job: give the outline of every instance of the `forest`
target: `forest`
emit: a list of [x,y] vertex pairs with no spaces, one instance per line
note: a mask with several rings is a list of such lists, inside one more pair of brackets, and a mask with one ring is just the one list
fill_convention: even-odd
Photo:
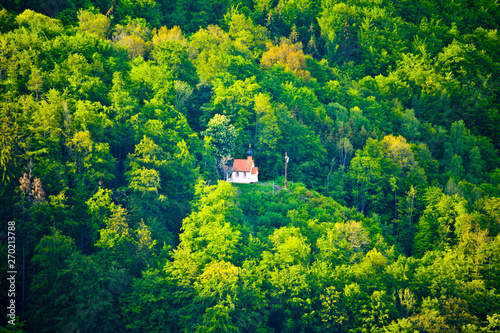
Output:
[[[465,332],[500,332],[500,156],[500,2],[489,0],[0,0],[0,244],[1,262],[0,303],[4,311],[0,332],[249,332]],[[233,160],[245,158],[250,144],[259,174],[258,184],[235,184],[224,181]],[[286,190],[284,153],[288,155]]]

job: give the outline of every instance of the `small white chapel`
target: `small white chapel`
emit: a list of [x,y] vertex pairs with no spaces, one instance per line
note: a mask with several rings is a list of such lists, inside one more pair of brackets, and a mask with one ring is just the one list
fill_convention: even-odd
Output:
[[247,152],[247,159],[234,159],[233,165],[229,173],[227,181],[234,183],[253,183],[258,182],[258,169],[255,165],[253,158],[253,153],[250,146]]

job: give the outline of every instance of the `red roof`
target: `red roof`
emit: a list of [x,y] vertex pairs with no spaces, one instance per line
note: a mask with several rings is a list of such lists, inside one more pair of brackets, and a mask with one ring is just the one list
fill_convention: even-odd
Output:
[[235,159],[233,163],[232,171],[237,172],[250,172],[252,168],[253,164],[253,160],[243,159]]
[[254,167],[252,170],[251,174],[258,174],[258,167]]

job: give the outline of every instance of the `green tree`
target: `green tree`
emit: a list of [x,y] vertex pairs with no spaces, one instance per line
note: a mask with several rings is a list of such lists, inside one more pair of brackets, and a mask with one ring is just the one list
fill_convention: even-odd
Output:
[[[275,109],[275,113],[282,136],[277,145],[280,148],[282,159],[286,151],[290,159],[288,165],[288,170],[289,180],[300,181],[311,185],[311,187],[323,185],[327,173],[324,167],[326,165],[327,157],[326,150],[322,144],[319,136],[308,126],[299,122],[293,115],[291,111],[283,104],[279,104]],[[283,175],[284,171],[284,164],[278,165],[278,175]]]
[[485,163],[482,158],[480,149],[476,145],[469,153],[469,164],[468,171],[465,178],[469,181],[473,183],[479,183],[483,179],[484,175],[484,171]]
[[67,146],[70,154],[70,159],[66,164],[72,174],[72,179],[76,186],[87,187],[94,186],[101,182],[106,182],[114,178],[113,170],[115,161],[109,152],[109,145],[105,143],[94,143],[90,136],[89,130],[83,130],[75,133],[69,141]]
[[77,98],[93,100],[95,97],[100,96],[104,89],[104,85],[100,77],[97,76],[95,72],[95,63],[93,58],[90,62],[83,54],[75,52],[69,55],[65,60],[60,63],[55,63],[55,68],[50,74],[49,80],[52,85],[59,90],[68,89],[74,98]]
[[145,329],[155,332],[163,332],[166,326],[171,329],[178,327],[179,323],[179,313],[172,305],[174,301],[178,301],[176,293],[178,287],[172,280],[167,277],[165,273],[157,269],[152,268],[144,270],[141,277],[136,279],[132,283],[132,289],[130,293],[124,293],[121,295],[120,304],[122,304],[123,320],[126,325],[126,329],[135,332],[141,332]]
[[123,325],[116,304],[120,293],[124,292],[129,282],[124,270],[111,267],[107,272],[97,263],[91,257],[76,253],[66,260],[67,267],[58,272],[57,281],[64,289],[56,302],[58,310],[58,323],[55,329],[70,332],[89,331],[98,330],[104,332],[110,332],[122,329]]
[[321,7],[322,10],[318,19],[319,25],[329,44],[329,51],[331,55],[341,63],[351,61],[354,53],[357,47],[357,34],[358,28],[356,24],[359,14],[355,5],[349,5],[345,3],[334,0],[322,2]]
[[92,33],[96,34],[100,38],[104,38],[107,36],[110,26],[110,19],[106,16],[99,13],[96,14],[86,10],[79,10],[78,15],[79,27],[82,32],[87,33]]
[[255,76],[244,80],[237,80],[230,86],[226,86],[223,82],[219,81],[216,82],[214,88],[214,95],[213,95],[210,107],[205,108],[205,118],[212,116],[213,113],[225,115],[230,118],[237,131],[242,135],[249,136],[246,131],[252,130],[255,123],[255,115],[252,111],[254,104],[254,97],[257,93],[260,87],[256,82]]
[[379,192],[381,189],[379,182],[382,177],[381,173],[382,171],[380,165],[376,160],[366,156],[356,156],[352,159],[349,171],[349,176],[354,183],[354,188],[353,192],[355,205],[360,212],[364,212],[367,203],[377,197]]
[[241,212],[236,203],[236,189],[229,183],[220,180],[217,185],[206,186],[200,182],[197,186],[193,211],[183,222],[182,232],[179,236],[180,244],[173,254],[174,261],[169,269],[178,278],[186,282],[198,276],[206,265],[214,260],[236,262],[241,238],[241,227],[238,222]]
[[411,141],[420,139],[420,131],[419,129],[420,125],[420,121],[415,117],[415,113],[413,109],[406,109],[403,116],[401,118],[402,133],[404,137]]
[[112,138],[110,141],[111,150],[116,158],[119,166],[121,165],[126,154],[132,149],[134,136],[132,124],[132,116],[137,112],[138,104],[137,98],[132,94],[127,85],[127,83],[120,72],[113,73],[112,86],[108,94],[111,105],[109,109],[110,119],[113,123],[112,128]]
[[260,167],[259,176],[263,179],[269,178],[279,174],[277,169],[281,160],[281,157],[276,151],[278,147],[278,143],[282,138],[282,134],[279,128],[278,122],[271,100],[270,96],[260,93],[254,96],[254,109],[256,116],[255,136],[256,142],[255,148],[256,152],[256,164]]
[[113,38],[116,42],[116,45],[126,50],[130,59],[134,59],[139,56],[143,58],[148,54],[152,46],[150,39],[151,35],[151,31],[146,21],[139,18],[133,19],[129,16],[126,21],[127,25],[116,25]]
[[188,53],[187,46],[178,41],[167,40],[155,46],[152,52],[152,56],[157,62],[162,71],[170,72],[170,79],[183,81],[187,83],[191,86],[195,86],[198,81],[198,78],[195,67],[188,57]]
[[363,227],[361,222],[351,221],[343,223],[335,223],[331,229],[324,235],[318,239],[317,244],[319,251],[317,258],[322,260],[330,265],[339,265],[347,263],[356,263],[360,260],[371,243],[368,232]]
[[16,20],[20,27],[24,27],[45,34],[49,36],[54,36],[62,32],[62,25],[60,21],[41,14],[29,9],[27,9],[16,17]]
[[223,115],[216,114],[209,122],[207,129],[202,133],[207,137],[211,137],[212,139],[211,143],[214,147],[214,155],[217,169],[220,179],[224,179],[224,176],[221,177],[221,172],[226,173],[223,165],[233,158],[234,150],[238,134],[237,130],[230,122],[229,118]]
[[415,255],[422,256],[427,251],[435,249],[441,249],[447,244],[455,244],[457,235],[460,230],[458,225],[459,217],[467,212],[466,201],[455,194],[453,197],[443,194],[441,189],[430,187],[427,191],[423,198],[426,207],[421,216],[418,223],[418,231],[415,237]]
[[200,78],[201,83],[209,85],[213,84],[216,78],[220,78],[226,81],[244,80],[255,75],[256,69],[256,64],[251,58],[247,58],[246,55],[236,48],[242,44],[235,43],[227,33],[217,26],[210,25],[205,29],[200,29],[190,37],[189,52]]
[[253,59],[259,59],[262,54],[265,50],[268,39],[267,29],[262,26],[253,24],[252,19],[247,17],[236,8],[232,7],[224,16],[224,21],[227,25],[229,29],[228,34],[234,41],[236,49],[243,53],[249,52]]
[[[282,319],[281,323],[276,322],[270,325],[278,328],[294,330],[301,326],[304,322],[305,313],[310,307],[307,300],[310,286],[309,287],[307,272],[311,257],[311,247],[308,243],[307,239],[302,234],[299,228],[289,226],[276,229],[273,234],[269,236],[269,240],[272,246],[271,251],[264,251],[262,254],[262,259],[261,263],[263,271],[268,273],[267,280],[272,284],[271,295],[271,301],[274,306],[274,310],[271,315]],[[275,266],[275,270],[270,268]]]
[[99,188],[97,192],[90,198],[86,202],[88,215],[90,216],[90,220],[88,224],[91,239],[93,244],[98,240],[99,230],[105,225],[105,221],[112,213],[115,208],[115,204],[112,201],[112,190],[107,189]]
[[74,242],[70,237],[61,234],[60,230],[54,229],[52,235],[47,235],[42,238],[35,248],[35,254],[32,259],[32,263],[37,267],[37,273],[33,276],[33,280],[30,285],[31,301],[34,307],[29,313],[31,328],[41,332],[49,332],[58,325],[58,311],[57,302],[61,294],[66,287],[57,278],[59,271],[67,267],[65,261],[75,253]]
[[0,16],[1,20],[0,20],[2,23],[0,27],[0,31],[1,33],[5,33],[16,28],[17,24],[16,23],[15,16],[6,9],[4,7],[0,12]]

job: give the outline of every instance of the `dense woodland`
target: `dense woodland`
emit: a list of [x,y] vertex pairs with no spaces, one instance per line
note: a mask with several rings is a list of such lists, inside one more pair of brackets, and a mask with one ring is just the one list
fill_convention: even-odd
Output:
[[[488,332],[500,331],[500,83],[500,3],[493,0],[81,0],[20,1],[0,0],[0,171],[1,271],[7,271],[7,222],[16,221],[17,325],[11,327],[4,318],[2,332]],[[244,158],[250,143],[260,172],[258,185],[234,185],[223,180],[233,158]],[[4,310],[8,303],[6,279],[0,281],[0,302]],[[288,155],[288,191],[272,185],[283,185],[285,151]]]

